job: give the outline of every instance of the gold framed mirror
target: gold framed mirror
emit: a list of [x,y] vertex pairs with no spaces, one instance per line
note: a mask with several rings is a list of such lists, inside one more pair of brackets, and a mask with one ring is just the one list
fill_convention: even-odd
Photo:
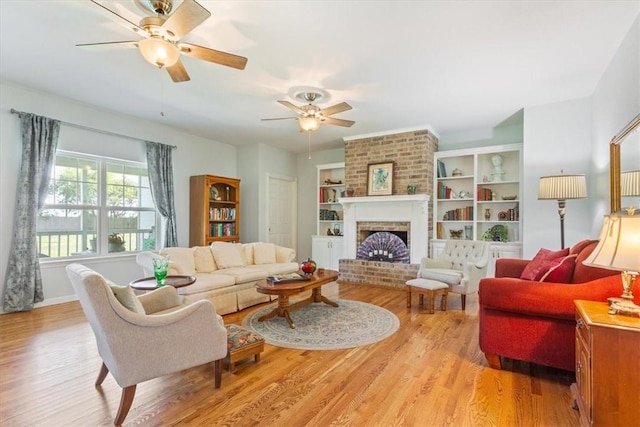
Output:
[[640,113],[633,118],[631,122],[624,127],[620,132],[613,137],[610,143],[610,204],[611,212],[614,213],[621,210],[621,183],[620,148],[621,143],[640,126]]

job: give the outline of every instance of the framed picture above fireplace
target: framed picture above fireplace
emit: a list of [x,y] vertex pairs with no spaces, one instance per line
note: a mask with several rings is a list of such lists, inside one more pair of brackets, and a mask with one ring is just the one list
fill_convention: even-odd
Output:
[[368,165],[368,176],[367,195],[369,196],[384,195],[392,195],[393,183],[393,174],[394,162],[384,162],[382,163],[373,163]]

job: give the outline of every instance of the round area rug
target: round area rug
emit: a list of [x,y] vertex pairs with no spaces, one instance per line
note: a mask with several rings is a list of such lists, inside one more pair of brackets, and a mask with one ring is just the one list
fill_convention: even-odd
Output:
[[250,313],[243,321],[243,326],[264,336],[266,343],[280,347],[310,350],[329,350],[353,348],[377,342],[393,334],[399,327],[399,320],[394,314],[385,309],[375,305],[351,300],[333,299],[340,307],[333,307],[323,303],[314,303],[289,314],[297,327],[293,330],[284,318],[277,316],[259,323],[258,318],[274,309],[276,305],[272,304]]

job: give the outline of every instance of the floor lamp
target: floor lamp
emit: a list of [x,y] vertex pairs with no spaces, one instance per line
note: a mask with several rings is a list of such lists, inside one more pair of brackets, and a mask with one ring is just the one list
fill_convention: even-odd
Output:
[[558,212],[560,217],[561,237],[561,249],[565,248],[564,232],[565,201],[568,199],[578,199],[587,197],[586,184],[586,180],[584,175],[566,175],[563,174],[559,175],[540,177],[538,197],[539,200],[558,200]]

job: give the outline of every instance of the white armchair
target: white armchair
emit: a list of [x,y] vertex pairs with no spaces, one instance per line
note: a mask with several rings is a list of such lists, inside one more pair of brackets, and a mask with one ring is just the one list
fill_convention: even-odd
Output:
[[466,240],[447,240],[443,251],[439,257],[434,259],[423,258],[418,273],[418,278],[434,280],[449,285],[449,291],[461,294],[461,308],[465,311],[466,301],[466,295],[478,292],[480,279],[486,276],[489,259],[489,252],[490,246],[489,242]]
[[100,386],[109,371],[122,389],[121,400],[114,424],[119,425],[124,421],[133,401],[137,383],[214,361],[215,387],[219,388],[221,383],[222,362],[227,353],[227,334],[221,317],[217,315],[211,301],[203,300],[182,306],[175,288],[167,286],[137,297],[130,288],[112,286],[98,273],[82,265],[73,263],[67,266],[66,270],[96,338],[98,350],[103,363],[95,385]]

